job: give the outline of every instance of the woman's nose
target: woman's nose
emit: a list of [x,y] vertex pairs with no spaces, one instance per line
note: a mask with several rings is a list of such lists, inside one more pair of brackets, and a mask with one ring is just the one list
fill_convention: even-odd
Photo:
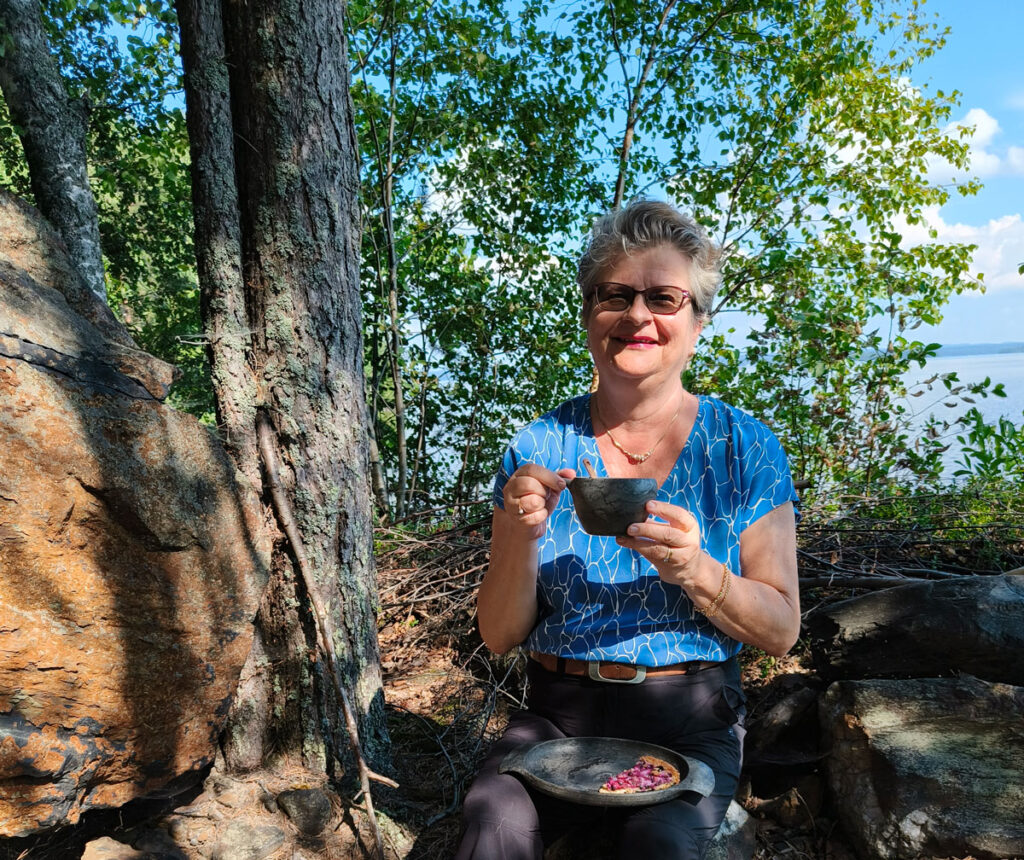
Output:
[[653,316],[645,301],[645,293],[642,291],[636,291],[631,304],[624,312],[624,316],[632,320],[645,322]]

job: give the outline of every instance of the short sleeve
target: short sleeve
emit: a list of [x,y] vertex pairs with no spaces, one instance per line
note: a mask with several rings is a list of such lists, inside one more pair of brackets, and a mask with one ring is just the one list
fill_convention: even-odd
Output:
[[741,464],[743,502],[740,526],[740,532],[766,514],[787,502],[793,502],[797,522],[800,516],[799,501],[791,475],[787,457],[780,442],[767,426],[759,421],[753,420],[742,430]]
[[513,473],[518,467],[518,458],[513,444],[509,446],[503,457],[494,481],[493,498],[493,502],[496,507],[504,509],[504,500],[503,493],[504,487]]
[[[564,441],[564,416],[557,410],[540,417],[518,431],[503,456],[494,484],[494,503],[497,507],[504,508],[503,492],[505,485],[513,473],[523,464],[532,463],[556,471],[562,463],[562,448]],[[565,410],[566,406],[564,403],[560,410]]]

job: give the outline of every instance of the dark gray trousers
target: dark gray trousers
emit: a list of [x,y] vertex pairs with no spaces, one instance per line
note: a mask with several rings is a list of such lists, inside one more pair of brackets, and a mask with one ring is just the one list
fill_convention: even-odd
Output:
[[[638,685],[613,684],[549,672],[531,660],[528,669],[529,691],[526,710],[514,714],[503,737],[493,746],[467,795],[463,809],[463,834],[455,860],[542,860],[544,850],[571,828],[610,823],[619,836],[618,857],[623,860],[655,855],[660,860],[700,860],[719,827],[737,787],[741,766],[745,702],[735,659],[691,675],[651,676]],[[695,805],[682,799],[647,806],[616,810],[566,803],[528,787],[515,775],[497,773],[503,757],[518,745],[559,738],[592,736],[615,737],[659,744],[707,763],[716,774],[715,792]]]

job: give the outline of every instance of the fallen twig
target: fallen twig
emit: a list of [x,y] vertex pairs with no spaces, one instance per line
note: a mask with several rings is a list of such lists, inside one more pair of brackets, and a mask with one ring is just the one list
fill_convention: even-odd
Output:
[[342,708],[352,750],[358,764],[362,795],[365,799],[365,806],[374,836],[378,857],[384,859],[384,844],[374,809],[369,784],[371,778],[397,788],[397,782],[370,770],[362,753],[355,718],[346,694],[338,677],[338,663],[328,629],[328,613],[322,603],[317,586],[309,566],[299,531],[283,488],[280,483],[274,446],[274,431],[265,414],[260,413],[257,419],[258,445],[268,479],[272,499],[279,523],[291,546],[310,601],[318,637],[319,647],[327,663],[326,674],[330,677]]

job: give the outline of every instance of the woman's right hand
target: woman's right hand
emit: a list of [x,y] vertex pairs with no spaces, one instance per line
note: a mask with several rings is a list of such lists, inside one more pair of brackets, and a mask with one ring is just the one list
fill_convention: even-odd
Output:
[[508,517],[513,533],[532,539],[538,539],[544,535],[548,518],[556,506],[560,493],[567,487],[567,482],[577,476],[574,469],[561,469],[556,472],[535,464],[525,464],[517,469],[506,482],[503,492],[504,510]]
[[526,464],[517,469],[509,478],[503,490],[503,507],[495,506],[493,519],[491,548],[489,564],[477,596],[477,616],[481,638],[493,652],[501,654],[525,641],[538,619],[537,588],[539,541],[545,534],[548,519],[568,481],[575,477],[575,470],[561,468],[558,473],[537,465]]

